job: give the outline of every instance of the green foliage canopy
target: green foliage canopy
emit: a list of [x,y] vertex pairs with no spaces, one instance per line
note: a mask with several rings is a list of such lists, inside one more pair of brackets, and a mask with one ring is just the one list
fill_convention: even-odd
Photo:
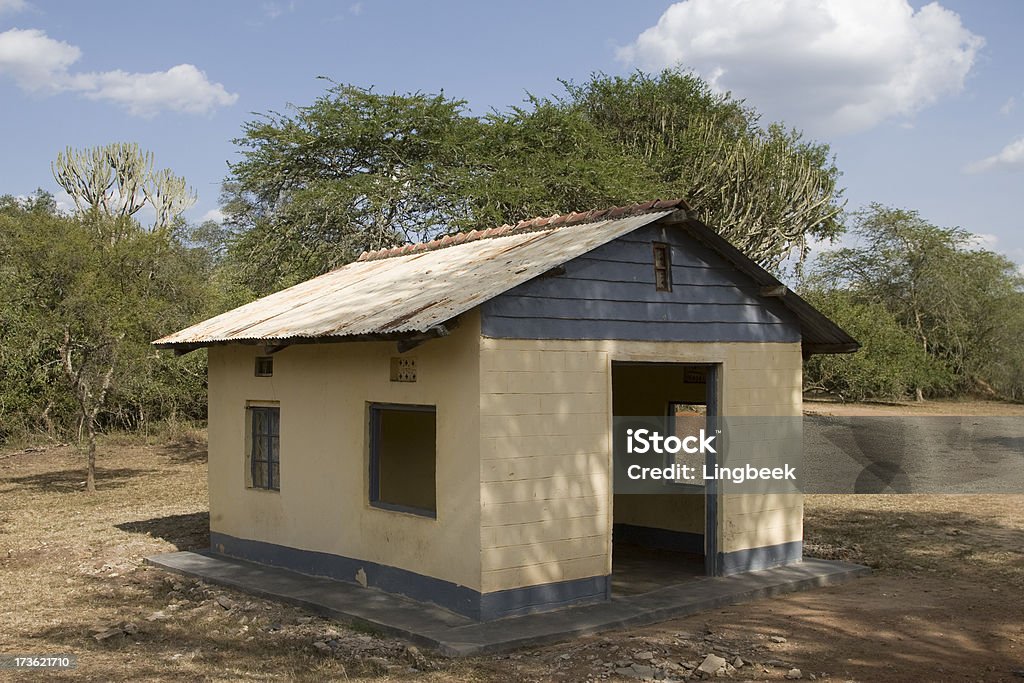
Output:
[[840,232],[838,176],[827,146],[804,141],[800,134],[777,125],[759,127],[756,113],[726,95],[717,95],[695,75],[670,70],[654,77],[638,73],[628,79],[596,75],[584,84],[565,83],[565,95],[555,98],[528,97],[524,105],[479,116],[470,115],[465,102],[439,94],[383,94],[334,82],[313,104],[266,115],[247,124],[237,141],[241,156],[224,184],[225,214],[235,232],[229,253],[244,286],[261,295],[316,275],[353,259],[361,251],[431,238],[451,230],[489,227],[532,217],[677,196],[688,198],[705,220],[763,264],[774,269],[795,251],[802,255],[808,237],[830,237]]
[[[808,286],[828,292],[846,292],[852,301],[886,311],[914,340],[920,350],[942,365],[952,378],[952,391],[978,391],[1017,398],[1024,395],[1024,345],[1019,344],[1024,332],[1024,281],[1017,273],[1015,264],[1003,256],[974,246],[972,234],[959,228],[941,228],[923,219],[917,212],[874,204],[853,216],[853,233],[858,245],[823,253],[808,280]],[[936,389],[944,383],[924,385]]]
[[0,197],[0,273],[0,328],[4,341],[0,349],[5,370],[0,381],[0,438],[40,429],[55,437],[112,425],[138,429],[153,420],[171,416],[200,417],[204,414],[205,366],[201,356],[182,360],[154,352],[149,342],[193,321],[207,310],[206,259],[199,251],[183,244],[171,231],[148,232],[130,217],[115,218],[93,209],[75,217],[58,214],[50,196],[40,194],[26,202]]

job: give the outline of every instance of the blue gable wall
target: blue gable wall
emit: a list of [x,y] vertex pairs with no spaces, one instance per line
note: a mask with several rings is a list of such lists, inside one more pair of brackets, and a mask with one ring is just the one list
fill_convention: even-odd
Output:
[[[777,300],[758,296],[759,287],[716,254],[685,233],[684,228],[654,224],[639,229],[565,264],[565,274],[536,278],[481,305],[483,335],[498,338],[554,339],[608,339],[664,341],[800,342],[800,328],[795,316]],[[671,245],[672,292],[655,290],[653,263],[653,241]]]

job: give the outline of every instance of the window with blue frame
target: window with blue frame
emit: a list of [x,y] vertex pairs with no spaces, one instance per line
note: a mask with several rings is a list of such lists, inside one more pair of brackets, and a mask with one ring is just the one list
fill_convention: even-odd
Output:
[[395,404],[371,404],[369,408],[370,426],[369,460],[370,468],[369,503],[376,507],[436,518],[436,410],[435,406]]

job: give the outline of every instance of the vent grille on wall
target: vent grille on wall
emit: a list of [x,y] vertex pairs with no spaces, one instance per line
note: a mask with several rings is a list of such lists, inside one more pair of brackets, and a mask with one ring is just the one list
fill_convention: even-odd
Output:
[[416,360],[413,358],[405,358],[391,357],[390,374],[390,380],[394,382],[417,382],[417,373]]

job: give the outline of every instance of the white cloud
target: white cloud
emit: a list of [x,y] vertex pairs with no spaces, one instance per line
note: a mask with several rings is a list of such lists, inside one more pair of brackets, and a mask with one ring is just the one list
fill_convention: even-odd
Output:
[[128,73],[120,70],[98,73],[79,74],[74,77],[75,89],[81,91],[88,99],[107,100],[122,105],[133,115],[152,116],[162,110],[180,111],[186,113],[203,114],[234,103],[238,96],[227,92],[223,85],[210,82],[204,73],[192,64],[181,64],[162,72],[142,73]]
[[0,34],[0,74],[11,76],[21,88],[31,91],[47,90],[56,91],[64,89],[68,68],[81,57],[81,49],[67,43],[49,38],[44,32],[36,29],[23,30],[14,28]]
[[0,0],[0,14],[20,12],[28,8],[28,4],[23,0]]
[[51,38],[38,29],[11,29],[0,34],[0,76],[9,76],[25,91],[49,94],[65,91],[76,92],[90,99],[111,101],[127,109],[131,115],[152,116],[164,110],[198,114],[209,113],[220,107],[232,105],[239,96],[228,92],[222,84],[211,82],[203,72],[192,64],[181,64],[164,71],[145,73],[132,73],[119,70],[91,73],[70,71],[71,67],[82,56],[79,47]]
[[1014,96],[1010,96],[999,109],[999,113],[1004,116],[1008,116],[1012,112],[1016,105],[1016,99]]
[[224,213],[218,208],[214,208],[204,213],[200,218],[200,222],[212,221],[218,223],[222,223],[224,219]]
[[906,117],[946,96],[960,91],[984,40],[963,27],[958,15],[933,2],[915,11],[906,0],[685,0],[668,7],[656,25],[642,32],[633,43],[618,50],[621,61],[655,69],[678,64],[703,76],[719,91],[731,91],[764,113],[818,133],[841,133],[867,129],[891,117]]
[[969,163],[964,170],[969,173],[979,173],[994,170],[1017,170],[1024,169],[1024,136],[1008,144],[998,153],[989,157]]
[[363,6],[362,2],[355,2],[349,6],[349,10],[352,15],[357,16],[361,15],[363,11]]
[[263,12],[266,17],[271,20],[275,20],[284,14],[294,12],[297,4],[293,0],[287,3],[273,2],[264,2],[262,5]]

